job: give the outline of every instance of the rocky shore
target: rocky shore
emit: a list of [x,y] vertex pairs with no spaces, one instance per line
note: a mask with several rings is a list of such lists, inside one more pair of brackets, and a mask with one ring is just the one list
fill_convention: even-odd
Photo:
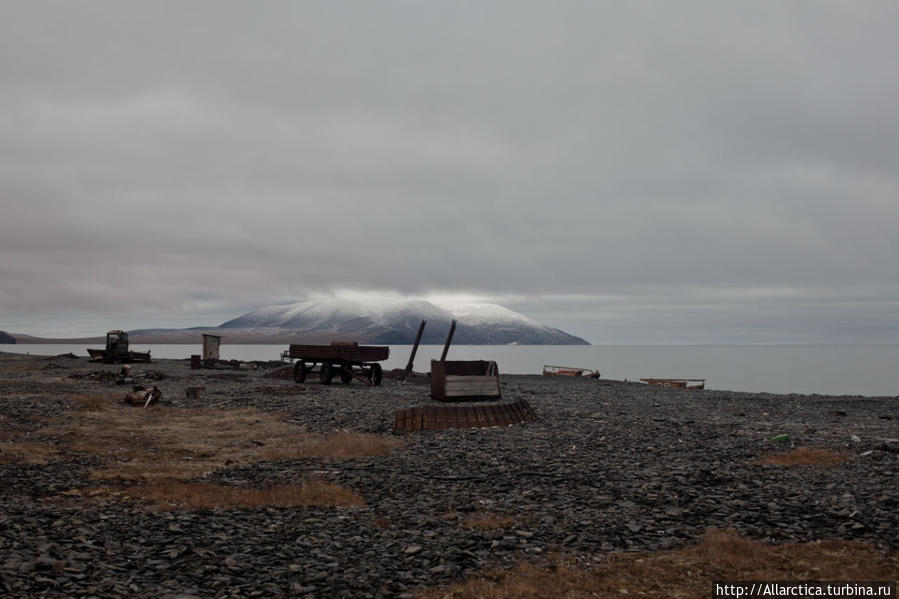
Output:
[[[396,410],[431,403],[424,376],[402,385],[386,376],[382,386],[298,384],[280,374],[276,364],[244,364],[233,370],[190,370],[189,361],[161,360],[132,367],[132,376],[158,386],[171,408],[253,409],[287,413],[287,420],[311,434],[345,430],[397,437],[402,444],[387,455],[345,460],[316,458],[282,459],[224,468],[205,474],[203,481],[250,488],[299,483],[314,475],[327,478],[363,497],[364,507],[162,510],[108,497],[87,500],[85,491],[102,485],[90,473],[102,465],[102,457],[68,450],[64,443],[46,432],[45,422],[75,409],[74,396],[116,390],[115,367],[89,363],[86,358],[0,355],[0,449],[13,440],[45,444],[59,452],[42,465],[0,459],[0,596],[186,597],[412,597],[417,589],[449,584],[482,571],[564,552],[588,563],[603,552],[666,550],[698,541],[709,527],[734,529],[747,538],[775,543],[824,539],[863,540],[894,551],[899,544],[899,398],[835,397],[676,390],[593,378],[500,376],[504,400],[527,399],[539,421],[501,428],[394,433],[393,420]],[[781,466],[761,464],[760,459],[799,446],[833,450],[846,458],[833,466]],[[466,526],[467,518],[478,513],[507,519],[501,527]],[[200,398],[186,399],[188,387],[201,387]]]

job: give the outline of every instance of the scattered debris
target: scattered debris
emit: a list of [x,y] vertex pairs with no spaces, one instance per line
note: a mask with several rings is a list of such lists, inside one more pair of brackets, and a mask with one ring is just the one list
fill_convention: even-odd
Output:
[[167,377],[164,373],[158,370],[147,370],[131,374],[129,366],[125,365],[120,371],[116,372],[109,370],[96,370],[85,373],[81,372],[76,372],[69,375],[69,378],[78,380],[85,379],[93,381],[114,383],[119,384],[130,384],[141,381],[154,381],[163,380]]
[[[672,388],[676,388],[696,390],[700,390],[705,388],[705,379],[681,378],[641,378],[640,380],[645,382],[651,386],[664,386]],[[696,383],[691,385],[690,383]]]
[[118,376],[115,372],[106,370],[98,370],[90,372],[82,373],[76,372],[69,375],[69,378],[76,379],[76,380],[85,379],[93,381],[108,382],[114,382]]
[[152,389],[148,390],[140,386],[134,386],[133,391],[125,395],[124,403],[130,405],[141,405],[145,408],[152,404],[160,401],[162,397],[162,393],[155,385]]
[[126,364],[122,367],[116,380],[116,384],[129,384],[133,383],[133,379],[130,376],[130,366]]
[[252,369],[259,368],[258,362],[250,362],[246,363],[235,359],[229,360],[222,360],[215,358],[203,359],[199,354],[195,354],[190,357],[191,370],[202,369],[212,369],[239,370],[245,366]]

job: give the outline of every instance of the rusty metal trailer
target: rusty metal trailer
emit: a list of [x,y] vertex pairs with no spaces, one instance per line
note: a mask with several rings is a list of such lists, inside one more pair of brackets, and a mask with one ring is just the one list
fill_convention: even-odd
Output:
[[287,353],[291,360],[296,360],[293,371],[294,382],[303,383],[309,373],[317,372],[321,383],[326,385],[330,384],[334,376],[338,376],[343,384],[348,384],[354,377],[370,385],[380,385],[382,380],[382,366],[376,362],[386,360],[389,356],[389,346],[361,346],[354,342],[333,342],[329,345],[311,345],[291,344]]

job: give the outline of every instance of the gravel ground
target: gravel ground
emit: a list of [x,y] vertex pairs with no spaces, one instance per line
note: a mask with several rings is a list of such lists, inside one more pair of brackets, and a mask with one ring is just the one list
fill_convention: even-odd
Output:
[[[103,464],[101,458],[63,454],[46,465],[0,464],[0,596],[178,597],[410,597],[418,587],[448,584],[488,568],[505,567],[560,551],[588,561],[601,552],[662,550],[698,541],[709,527],[735,529],[747,538],[776,542],[847,539],[868,541],[889,549],[899,549],[899,397],[869,398],[675,390],[600,379],[530,376],[501,376],[503,400],[526,399],[540,418],[537,422],[501,428],[398,433],[403,446],[389,455],[336,462],[311,458],[265,462],[213,472],[205,481],[256,487],[299,482],[320,471],[364,498],[363,508],[275,508],[163,511],[114,502],[81,503],[60,492],[96,485],[88,473]],[[386,377],[382,386],[303,384],[277,377],[277,365],[242,364],[240,370],[190,370],[188,361],[160,360],[131,368],[136,377],[161,372],[162,380],[152,380],[172,407],[247,407],[288,412],[290,421],[313,433],[344,429],[390,435],[396,410],[432,402],[423,376],[401,385]],[[0,354],[0,439],[18,436],[58,445],[57,439],[41,437],[42,420],[73,408],[72,395],[120,390],[109,378],[84,375],[119,369],[69,357],[41,357]],[[850,459],[833,467],[784,467],[759,464],[757,459],[801,445],[846,452]],[[493,531],[462,526],[466,516],[485,512],[513,517],[514,524]],[[203,387],[200,399],[185,399],[186,388]],[[781,433],[789,436],[787,443],[770,440]]]

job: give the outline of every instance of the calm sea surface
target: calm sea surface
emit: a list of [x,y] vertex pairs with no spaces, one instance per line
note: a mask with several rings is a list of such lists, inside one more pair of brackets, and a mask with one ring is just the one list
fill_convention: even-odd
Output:
[[[451,346],[447,359],[495,359],[501,372],[513,374],[540,374],[544,365],[572,366],[599,370],[603,378],[638,380],[642,378],[705,378],[707,388],[754,392],[884,396],[899,396],[899,346],[537,346],[458,346]],[[287,345],[229,345],[225,343],[221,348],[222,359],[254,360],[277,360]],[[17,345],[0,345],[0,351],[52,355],[70,353],[87,357],[86,346],[63,344]],[[140,351],[150,350],[152,357],[182,359],[201,352],[201,345],[149,345],[133,344],[132,349]],[[429,360],[439,358],[443,346],[420,346],[414,368],[419,371],[429,371]],[[405,367],[412,346],[391,346],[390,357],[383,365],[385,369]]]

